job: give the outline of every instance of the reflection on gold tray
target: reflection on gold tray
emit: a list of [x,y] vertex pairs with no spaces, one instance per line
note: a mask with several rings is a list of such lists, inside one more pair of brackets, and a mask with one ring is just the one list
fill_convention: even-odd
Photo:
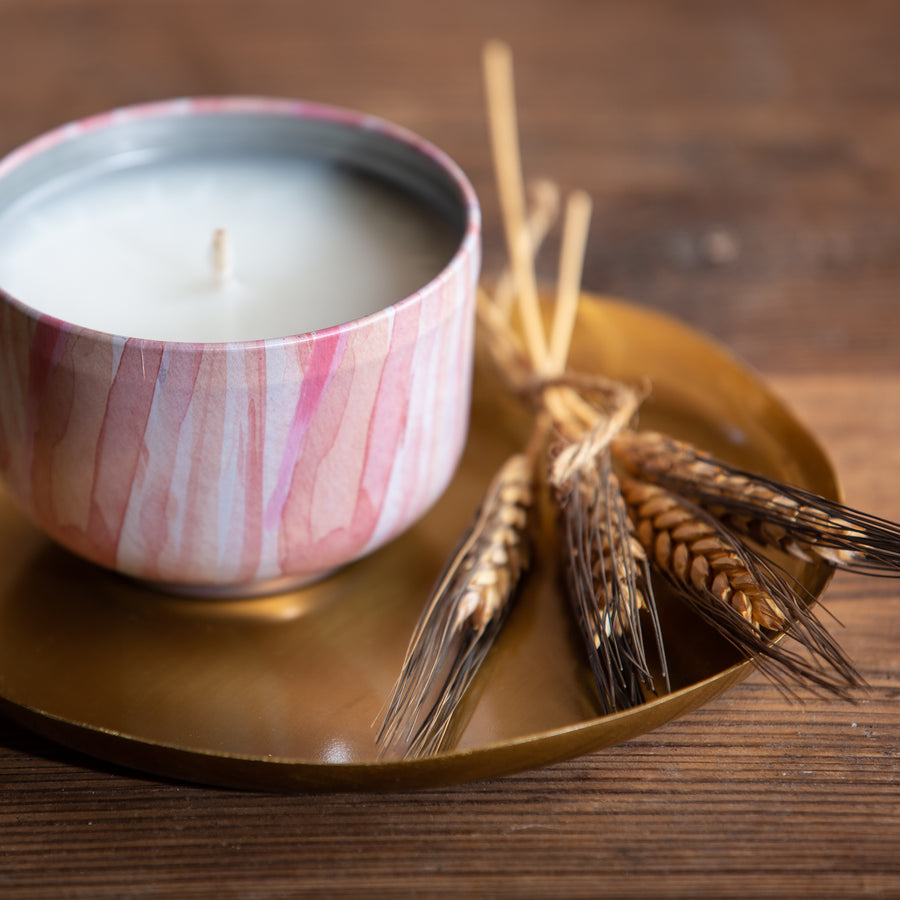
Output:
[[[45,540],[0,496],[0,708],[38,733],[98,757],[148,772],[210,784],[276,790],[415,788],[482,778],[539,766],[630,739],[705,703],[749,673],[751,667],[665,594],[660,603],[674,691],[631,711],[597,717],[588,670],[547,547],[463,708],[456,750],[422,761],[377,761],[372,726],[398,673],[408,639],[436,572],[478,503],[495,467],[526,433],[527,419],[483,365],[477,370],[472,431],[464,461],[450,491],[422,523],[391,545],[317,585],[270,599],[219,601],[166,597],[83,563]],[[649,376],[654,390],[640,417],[643,424],[695,442],[739,464],[835,498],[838,490],[831,467],[817,443],[758,379],[714,343],[666,317],[627,303],[584,298],[570,362],[580,372],[600,371],[628,381]],[[816,597],[829,580],[826,566],[804,566],[795,573]]]

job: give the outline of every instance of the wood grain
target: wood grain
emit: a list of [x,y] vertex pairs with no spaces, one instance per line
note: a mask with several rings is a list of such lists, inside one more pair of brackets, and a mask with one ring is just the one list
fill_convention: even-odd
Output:
[[[455,4],[212,0],[0,0],[0,153],[60,122],[120,104],[179,95],[233,92],[307,97],[384,115],[437,141],[467,169],[485,206],[487,271],[504,259],[484,120],[479,59],[484,39],[502,36],[515,48],[525,172],[587,189],[595,201],[585,287],[664,309],[713,334],[762,371],[818,434],[832,454],[851,503],[900,520],[900,484],[895,477],[900,441],[900,303],[900,117],[900,7],[885,0],[798,2],[571,0]],[[618,748],[502,780],[407,795],[263,796],[205,789],[136,776],[71,754],[0,719],[0,889],[6,897],[243,897],[409,895],[688,897],[900,897],[900,588],[896,582],[837,576],[825,604],[841,620],[840,639],[873,687],[855,706],[817,699],[793,704],[756,676],[696,713]],[[558,243],[552,239],[540,264],[542,278],[553,279]]]

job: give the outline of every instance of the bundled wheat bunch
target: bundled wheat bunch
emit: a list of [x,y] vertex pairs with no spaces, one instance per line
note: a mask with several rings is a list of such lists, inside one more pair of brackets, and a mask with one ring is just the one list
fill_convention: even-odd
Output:
[[[540,507],[535,493],[546,483],[559,539],[560,566],[597,690],[599,709],[608,713],[642,704],[647,693],[668,689],[664,645],[653,588],[654,580],[664,580],[695,612],[787,692],[801,685],[845,696],[863,680],[811,610],[812,599],[776,560],[778,553],[862,572],[900,575],[900,527],[719,461],[694,447],[664,435],[634,430],[635,417],[646,390],[566,370],[566,361],[580,295],[580,277],[591,202],[580,191],[570,195],[566,208],[558,289],[549,338],[545,335],[533,267],[535,252],[555,221],[559,196],[550,183],[540,182],[532,192],[529,211],[520,177],[509,48],[492,43],[485,56],[493,147],[510,260],[493,293],[481,290],[478,308],[479,332],[508,388],[533,406],[536,425],[529,447],[502,466],[426,603],[377,734],[382,751],[414,756],[436,752],[449,744],[456,709],[505,621],[531,560],[531,529]],[[647,656],[650,645],[662,671],[662,684],[654,684]],[[776,639],[791,635],[793,645]]]

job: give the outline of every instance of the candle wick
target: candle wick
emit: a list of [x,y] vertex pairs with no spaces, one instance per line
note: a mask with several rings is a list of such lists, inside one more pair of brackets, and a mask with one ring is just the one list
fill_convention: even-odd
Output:
[[222,287],[232,279],[234,258],[232,243],[227,229],[219,227],[215,229],[212,236],[211,254],[214,277],[217,285]]

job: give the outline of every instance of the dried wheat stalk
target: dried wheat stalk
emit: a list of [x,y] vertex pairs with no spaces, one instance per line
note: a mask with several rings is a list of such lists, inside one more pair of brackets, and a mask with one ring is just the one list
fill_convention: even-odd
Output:
[[494,369],[502,378],[508,391],[530,401],[540,393],[541,385],[536,380],[534,370],[526,350],[516,333],[511,330],[505,317],[498,305],[485,289],[481,288],[478,292],[476,308],[477,326],[479,337],[493,364]]
[[[755,658],[763,672],[787,690],[796,681],[845,696],[849,689],[863,685],[862,679],[826,630],[821,626],[787,575],[731,534],[717,519],[694,503],[661,486],[625,477],[621,478],[622,490],[638,539],[653,564],[693,609],[748,658]],[[800,643],[804,655],[785,648],[769,639],[772,633],[787,632]]]
[[505,234],[517,301],[529,354],[537,370],[542,372],[548,363],[548,349],[541,318],[539,296],[534,268],[534,236],[528,226],[525,194],[518,140],[518,130],[512,52],[507,44],[493,39],[485,46],[483,55],[485,88],[489,111],[488,120],[495,171]]
[[900,528],[898,524],[870,516],[802,489],[786,485],[720,461],[688,444],[658,433],[631,432],[619,435],[614,443],[615,455],[629,472],[636,476],[665,486],[695,501],[736,532],[752,539],[761,546],[775,548],[808,562],[821,561],[836,567],[863,573],[900,575]]
[[385,710],[376,739],[383,753],[397,752],[400,756],[415,756],[439,752],[448,740],[455,710],[486,656],[509,611],[515,591],[530,561],[529,525],[534,503],[534,455],[518,454],[509,458],[497,473],[474,520],[438,580],[415,629],[399,677]]
[[649,618],[666,685],[665,658],[646,554],[635,540],[609,452],[610,441],[633,419],[643,397],[620,383],[605,386],[601,405],[586,410],[570,405],[569,398],[578,395],[571,386],[557,391],[561,404],[555,424],[559,437],[547,472],[558,520],[562,562],[565,568],[567,591],[585,644],[602,710],[607,713],[635,706],[644,700],[644,690],[655,690],[645,648],[642,612]]
[[[547,179],[537,179],[530,182],[527,187],[527,195],[529,202],[525,226],[528,231],[530,248],[533,257],[537,256],[542,244],[557,222],[560,206],[560,191],[555,183]],[[518,302],[516,278],[511,266],[507,266],[501,273],[493,290],[493,304],[507,322]]]
[[667,678],[663,648],[646,554],[634,536],[608,451],[602,453],[596,465],[571,468],[562,481],[554,485],[554,499],[558,513],[568,592],[585,645],[603,713],[630,708],[644,701],[644,689],[654,691],[653,680],[646,654],[641,617],[642,610],[650,619],[665,682]]

